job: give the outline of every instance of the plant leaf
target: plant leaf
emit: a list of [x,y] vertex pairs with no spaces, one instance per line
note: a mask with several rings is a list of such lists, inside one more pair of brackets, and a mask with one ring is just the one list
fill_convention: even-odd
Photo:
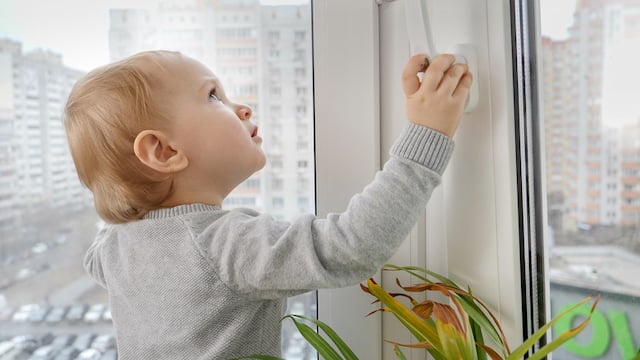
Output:
[[433,313],[434,302],[430,300],[426,300],[414,306],[412,309],[415,313],[423,319],[427,319],[430,318]]
[[494,350],[485,344],[477,343],[477,346],[481,348],[484,352],[484,354],[488,354],[492,360],[503,360],[503,358]]
[[[489,348],[489,350],[497,355],[495,351],[484,344],[484,338],[483,334],[482,329],[470,316],[469,319],[469,328],[470,326],[472,336],[476,343],[476,347],[478,348],[477,354],[479,360],[487,360],[487,355],[491,356],[491,355],[487,348]],[[492,360],[496,360],[496,358],[492,357]],[[499,356],[498,359],[502,360]]]
[[322,330],[327,334],[327,335],[333,342],[344,357],[345,360],[358,360],[358,358],[355,354],[336,332],[329,326],[323,322],[319,320],[301,315],[295,314],[289,314],[283,318],[298,318],[306,320],[315,324]]
[[434,347],[428,351],[436,358],[439,354],[441,357],[441,344],[436,329],[427,322],[422,320],[419,316],[396,299],[390,295],[379,285],[371,278],[367,282],[369,292],[381,301],[416,338],[421,342],[429,342]]
[[385,270],[390,271],[404,271],[417,278],[431,284],[436,284],[431,280],[417,272],[420,272],[436,279],[441,282],[440,286],[447,286],[461,300],[460,304],[465,311],[490,337],[493,341],[501,347],[501,350],[505,356],[510,352],[506,337],[496,317],[484,303],[469,292],[463,290],[454,282],[446,277],[434,272],[420,267],[412,266],[406,266],[404,267],[391,264],[385,264]]
[[454,309],[450,306],[446,304],[434,303],[433,312],[436,319],[436,323],[441,322],[445,324],[452,325],[458,333],[462,336],[466,335],[465,331],[462,327],[460,320]]
[[322,357],[327,360],[343,360],[340,356],[322,336],[317,333],[314,329],[292,317],[291,317],[296,327],[300,333],[307,341],[311,346],[313,346]]
[[472,345],[468,343],[466,336],[462,333],[452,324],[436,320],[436,325],[443,349],[443,353],[446,359],[474,360],[476,357],[472,355],[475,351],[475,344]]
[[588,325],[590,318],[589,317],[576,327],[570,330],[569,330],[558,336],[551,342],[547,344],[533,354],[527,359],[534,360],[539,360],[544,358],[549,353],[559,347],[567,341],[575,336],[580,332]]
[[458,287],[456,283],[449,279],[437,273],[420,267],[414,266],[399,266],[391,264],[384,264],[384,270],[398,271],[398,270],[407,272],[420,279],[428,283],[434,282],[425,277],[415,273],[415,271],[419,271],[423,273],[433,277],[442,282],[446,284]]
[[[571,306],[564,311],[554,317],[552,320],[541,327],[507,357],[508,360],[512,360],[521,359],[536,342],[561,318],[565,316],[578,307],[589,301],[594,297],[592,295]],[[577,334],[577,332],[573,333],[574,329],[572,329],[560,335],[553,342],[546,345],[543,349],[558,340],[562,340],[556,345],[558,346],[565,342]],[[579,327],[583,325],[585,326],[590,321],[591,315],[595,309],[600,298],[600,295],[598,295],[591,309],[591,313]],[[541,354],[543,357],[542,348],[533,355],[534,356]],[[563,335],[569,333],[568,337]],[[554,349],[549,349],[547,353],[552,350]]]
[[395,345],[393,349],[394,349],[394,352],[397,358],[401,360],[407,360],[405,356],[401,350],[399,346]]

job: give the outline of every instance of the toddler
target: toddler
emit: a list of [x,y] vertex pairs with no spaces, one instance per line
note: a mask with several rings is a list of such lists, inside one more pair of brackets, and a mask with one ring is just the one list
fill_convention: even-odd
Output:
[[[391,157],[367,188],[352,198],[346,211],[321,218],[308,214],[286,223],[248,209],[223,210],[222,201],[236,186],[264,166],[266,160],[257,126],[251,120],[251,108],[229,100],[219,79],[203,64],[178,52],[147,51],[94,70],[76,83],[66,103],[64,121],[71,152],[81,182],[93,192],[97,212],[109,224],[100,230],[83,260],[87,272],[107,290],[121,360],[201,359],[229,359],[255,354],[280,355],[280,320],[286,309],[286,298],[320,288],[340,287],[357,284],[371,276],[391,257],[411,229],[446,167],[453,149],[452,141],[473,81],[466,65],[455,64],[453,55],[439,55],[426,65],[424,53],[410,58],[402,74],[402,86],[406,95],[406,112],[409,122],[390,151]],[[422,82],[416,75],[424,70]]]

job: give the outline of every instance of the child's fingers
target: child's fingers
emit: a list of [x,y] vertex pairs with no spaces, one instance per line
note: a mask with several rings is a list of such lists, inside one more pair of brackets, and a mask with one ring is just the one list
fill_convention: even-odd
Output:
[[417,75],[419,72],[424,71],[424,69],[427,64],[427,59],[425,54],[416,54],[409,59],[402,73],[402,85],[405,95],[408,96],[414,94],[420,87],[420,80]]
[[448,54],[443,54],[436,57],[431,63],[427,69],[424,75],[422,82],[422,88],[432,91],[437,89],[444,76],[445,72],[451,67],[455,60],[455,56]]
[[452,95],[452,97],[456,98],[461,97],[466,99],[469,95],[473,80],[473,77],[471,73],[467,71],[462,77]]
[[451,96],[456,89],[462,77],[468,70],[468,66],[465,64],[453,64],[444,74],[439,86],[437,90],[438,92],[447,96]]

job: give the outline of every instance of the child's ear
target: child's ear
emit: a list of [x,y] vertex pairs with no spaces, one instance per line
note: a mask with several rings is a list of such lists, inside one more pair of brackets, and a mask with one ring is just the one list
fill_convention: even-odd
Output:
[[187,167],[188,161],[184,153],[170,145],[168,139],[163,132],[154,130],[142,130],[136,137],[134,141],[134,151],[136,156],[142,163],[159,172],[166,173],[172,173],[180,171]]

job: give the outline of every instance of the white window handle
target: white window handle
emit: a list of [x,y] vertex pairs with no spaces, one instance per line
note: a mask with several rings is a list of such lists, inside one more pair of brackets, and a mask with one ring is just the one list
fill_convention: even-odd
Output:
[[[404,4],[407,30],[411,54],[422,53],[426,53],[429,58],[439,54],[435,47],[427,10],[426,0],[403,0]],[[471,44],[456,44],[450,48],[447,52],[456,55],[456,62],[467,64],[474,79],[468,101],[465,108],[466,113],[472,111],[476,106],[479,100],[478,85],[478,76],[477,71],[478,67],[476,47]]]

